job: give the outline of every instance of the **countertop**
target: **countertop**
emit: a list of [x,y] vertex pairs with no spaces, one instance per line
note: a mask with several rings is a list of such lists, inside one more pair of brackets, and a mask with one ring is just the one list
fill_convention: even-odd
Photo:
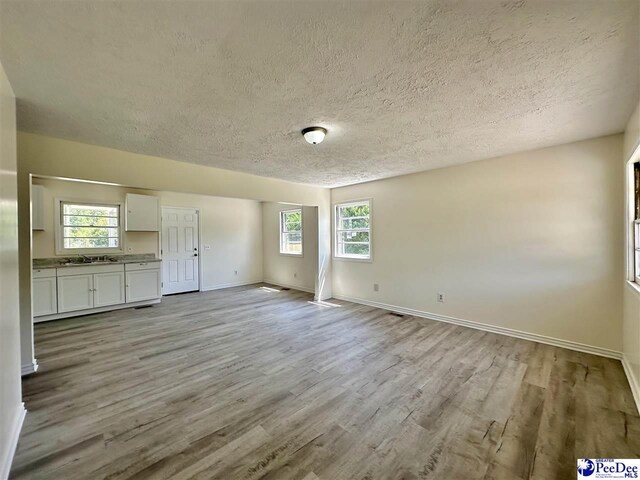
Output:
[[154,254],[131,254],[129,255],[102,255],[86,256],[89,258],[96,258],[100,260],[92,262],[87,261],[83,263],[77,263],[79,257],[60,257],[33,259],[33,269],[39,269],[62,268],[88,266],[111,265],[137,263],[161,262],[161,259],[156,258]]

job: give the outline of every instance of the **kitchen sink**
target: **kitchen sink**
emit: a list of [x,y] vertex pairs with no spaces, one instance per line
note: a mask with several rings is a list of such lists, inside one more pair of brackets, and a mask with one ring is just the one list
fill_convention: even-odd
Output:
[[114,261],[110,261],[106,260],[108,261],[101,261],[81,262],[68,262],[61,265],[64,266],[74,266],[93,265],[98,265],[109,264],[118,263]]
[[80,257],[82,258],[77,258],[69,259],[64,263],[60,265],[65,266],[91,265],[113,264],[118,262],[118,260],[107,257],[98,257],[94,259],[90,258],[84,258]]

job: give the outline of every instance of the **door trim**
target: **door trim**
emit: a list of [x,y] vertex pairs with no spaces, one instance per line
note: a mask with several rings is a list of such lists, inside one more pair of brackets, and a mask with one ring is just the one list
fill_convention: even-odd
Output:
[[[160,211],[160,224],[159,245],[160,259],[163,259],[162,246],[163,224],[164,208],[183,209],[191,209],[196,211],[198,228],[198,235],[197,239],[198,243],[198,292],[203,292],[203,283],[202,278],[203,274],[202,255],[202,228],[200,212],[200,207],[164,205],[161,202]],[[161,295],[165,296],[162,275],[161,277]]]

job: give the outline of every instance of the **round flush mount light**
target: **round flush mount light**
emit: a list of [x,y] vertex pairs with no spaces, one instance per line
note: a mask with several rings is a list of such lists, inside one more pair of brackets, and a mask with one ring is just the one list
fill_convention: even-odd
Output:
[[307,142],[314,145],[321,143],[323,141],[327,131],[324,127],[315,126],[313,127],[309,127],[302,130],[302,134]]

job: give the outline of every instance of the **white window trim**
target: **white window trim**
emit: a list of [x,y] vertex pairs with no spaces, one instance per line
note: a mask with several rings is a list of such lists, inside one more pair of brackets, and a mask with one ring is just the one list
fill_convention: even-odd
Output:
[[[304,216],[302,207],[296,208],[284,210],[280,210],[278,214],[279,216],[279,254],[283,256],[302,258],[304,257],[304,233],[303,235],[304,227]],[[301,237],[301,253],[283,252],[282,250],[283,241],[282,243],[283,228],[282,223],[283,214],[288,213],[295,212],[299,211],[301,215],[301,227],[300,231]]]
[[627,283],[636,294],[640,295],[640,276],[636,277],[635,266],[635,194],[634,171],[634,164],[640,162],[640,142],[635,148],[627,161],[625,167],[626,185],[625,220],[625,231],[626,229],[625,244],[626,270],[625,274]]
[[[123,233],[124,219],[124,202],[99,202],[74,198],[61,198],[59,197],[54,199],[54,205],[55,219],[54,223],[55,235],[55,249],[56,255],[83,255],[117,253],[122,253],[124,250],[124,237]],[[119,220],[118,231],[119,247],[115,248],[106,248],[76,249],[64,248],[61,208],[62,202],[67,203],[72,203],[92,205],[98,205],[119,206]]]
[[[332,227],[333,247],[332,258],[337,261],[368,263],[373,263],[373,225],[374,221],[373,206],[373,198],[360,198],[362,199],[337,202],[332,204]],[[369,254],[369,258],[364,258],[345,256],[338,256],[337,253],[338,250],[337,225],[338,218],[337,211],[338,206],[348,206],[361,204],[366,202],[369,203]]]

